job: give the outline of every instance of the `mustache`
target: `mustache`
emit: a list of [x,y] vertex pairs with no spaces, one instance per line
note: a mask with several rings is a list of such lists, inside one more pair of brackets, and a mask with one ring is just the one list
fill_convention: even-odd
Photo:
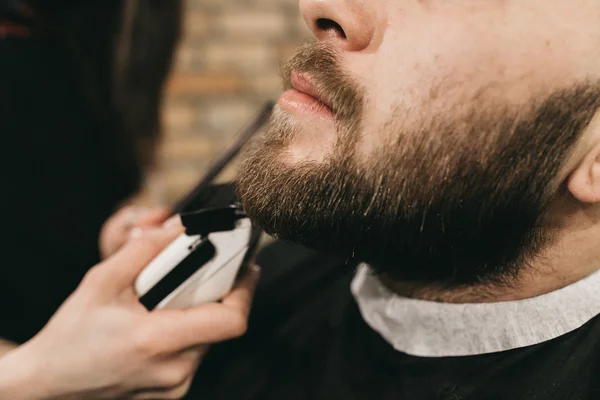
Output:
[[281,66],[285,89],[292,89],[292,72],[300,73],[307,76],[315,88],[319,97],[327,100],[337,120],[344,122],[356,122],[361,115],[364,102],[364,90],[350,75],[344,71],[340,64],[342,53],[330,44],[326,43],[310,43],[300,46],[292,56],[284,62]]

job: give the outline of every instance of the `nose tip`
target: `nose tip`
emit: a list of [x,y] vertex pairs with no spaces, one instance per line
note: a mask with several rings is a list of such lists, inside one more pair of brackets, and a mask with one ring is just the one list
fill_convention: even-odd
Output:
[[363,4],[350,0],[300,0],[300,10],[308,26],[318,41],[328,41],[333,43],[338,47],[347,51],[361,51],[368,47],[372,40],[374,35],[374,21],[370,10]]

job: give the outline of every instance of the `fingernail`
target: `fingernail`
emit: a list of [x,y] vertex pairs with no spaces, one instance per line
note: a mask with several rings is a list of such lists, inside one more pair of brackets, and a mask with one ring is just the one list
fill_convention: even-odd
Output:
[[175,215],[163,223],[163,228],[169,229],[179,225],[181,224],[181,220],[179,216],[180,215]]
[[140,237],[143,235],[143,229],[142,229],[138,227],[133,227],[135,228],[132,228],[129,234],[129,238],[130,240],[139,238]]
[[250,268],[251,272],[254,277],[254,278],[257,282],[259,278],[261,273],[261,268],[259,265],[253,264]]
[[125,224],[127,228],[129,228],[134,225],[137,219],[138,215],[136,208],[132,208],[127,211],[127,213],[125,219]]

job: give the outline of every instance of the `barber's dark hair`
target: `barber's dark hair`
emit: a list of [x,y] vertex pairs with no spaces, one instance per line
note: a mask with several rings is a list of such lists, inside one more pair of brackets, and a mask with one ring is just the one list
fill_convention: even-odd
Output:
[[107,136],[103,141],[112,159],[115,171],[128,187],[139,187],[145,171],[155,160],[155,147],[161,128],[160,113],[163,88],[172,63],[173,55],[180,35],[182,0],[93,0],[89,1],[71,0],[34,0],[28,2],[35,10],[39,29],[64,41],[72,58],[86,104]]

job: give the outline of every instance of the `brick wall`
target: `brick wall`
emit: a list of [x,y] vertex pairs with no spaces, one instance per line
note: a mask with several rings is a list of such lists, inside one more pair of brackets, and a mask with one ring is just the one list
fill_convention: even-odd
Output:
[[[169,204],[196,182],[208,163],[230,143],[235,135],[257,111],[265,100],[276,98],[281,91],[279,64],[296,46],[310,36],[299,14],[297,0],[187,0],[184,27],[184,38],[179,49],[174,73],[168,85],[164,111],[164,137],[160,148],[158,169],[150,178],[143,196],[145,203],[158,204]],[[234,176],[235,166],[224,172],[224,179]]]

